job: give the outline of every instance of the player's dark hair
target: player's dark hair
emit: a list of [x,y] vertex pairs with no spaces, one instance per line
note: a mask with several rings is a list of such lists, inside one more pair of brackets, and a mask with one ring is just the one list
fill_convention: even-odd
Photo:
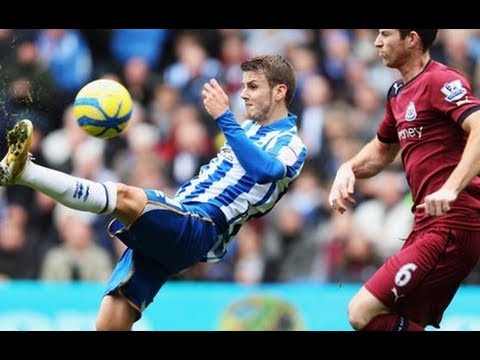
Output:
[[401,39],[403,39],[409,34],[413,31],[417,33],[419,36],[422,42],[423,48],[423,52],[425,52],[430,49],[434,42],[435,41],[438,30],[439,29],[399,29]]
[[287,90],[285,98],[286,105],[289,106],[294,96],[296,84],[296,77],[295,72],[291,63],[283,57],[279,55],[261,55],[263,56],[258,56],[246,61],[241,64],[241,69],[244,71],[252,71],[257,72],[261,70],[272,88],[276,85],[283,84],[287,86]]

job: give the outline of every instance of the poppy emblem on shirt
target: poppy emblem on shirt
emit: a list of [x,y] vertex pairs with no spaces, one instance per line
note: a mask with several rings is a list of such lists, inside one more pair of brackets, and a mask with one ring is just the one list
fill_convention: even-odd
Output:
[[407,108],[405,115],[405,120],[410,121],[412,121],[416,119],[417,115],[416,109],[414,103],[415,102],[410,102]]
[[442,92],[445,96],[445,100],[449,101],[447,102],[452,102],[457,101],[461,99],[465,96],[467,92],[466,90],[459,79],[458,79],[445,84],[444,84],[441,90]]

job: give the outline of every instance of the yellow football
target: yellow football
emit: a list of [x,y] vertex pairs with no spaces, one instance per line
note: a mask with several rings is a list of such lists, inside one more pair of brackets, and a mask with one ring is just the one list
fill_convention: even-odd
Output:
[[132,115],[132,100],[129,92],[123,85],[113,80],[107,79],[100,79],[88,83],[78,92],[75,98],[73,111],[75,119],[80,127],[89,134],[95,137],[106,139],[119,135],[127,127]]

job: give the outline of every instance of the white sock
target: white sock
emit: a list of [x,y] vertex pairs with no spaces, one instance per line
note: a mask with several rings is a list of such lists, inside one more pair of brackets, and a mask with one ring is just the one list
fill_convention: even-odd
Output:
[[44,167],[27,160],[24,168],[16,180],[16,184],[27,186],[51,197],[67,207],[78,210],[101,214],[110,214],[115,210],[117,197],[117,189],[116,184],[112,182],[98,183],[88,180],[72,176],[65,173]]

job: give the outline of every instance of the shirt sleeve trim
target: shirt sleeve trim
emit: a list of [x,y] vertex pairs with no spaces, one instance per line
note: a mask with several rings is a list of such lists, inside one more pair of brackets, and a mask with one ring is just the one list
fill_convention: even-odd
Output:
[[377,133],[377,137],[379,140],[380,141],[384,143],[389,143],[389,144],[393,143],[397,143],[399,142],[398,138],[390,138],[384,137]]
[[473,113],[479,110],[480,110],[480,105],[477,105],[465,111],[459,116],[458,121],[457,121],[459,125],[462,125],[466,118]]

